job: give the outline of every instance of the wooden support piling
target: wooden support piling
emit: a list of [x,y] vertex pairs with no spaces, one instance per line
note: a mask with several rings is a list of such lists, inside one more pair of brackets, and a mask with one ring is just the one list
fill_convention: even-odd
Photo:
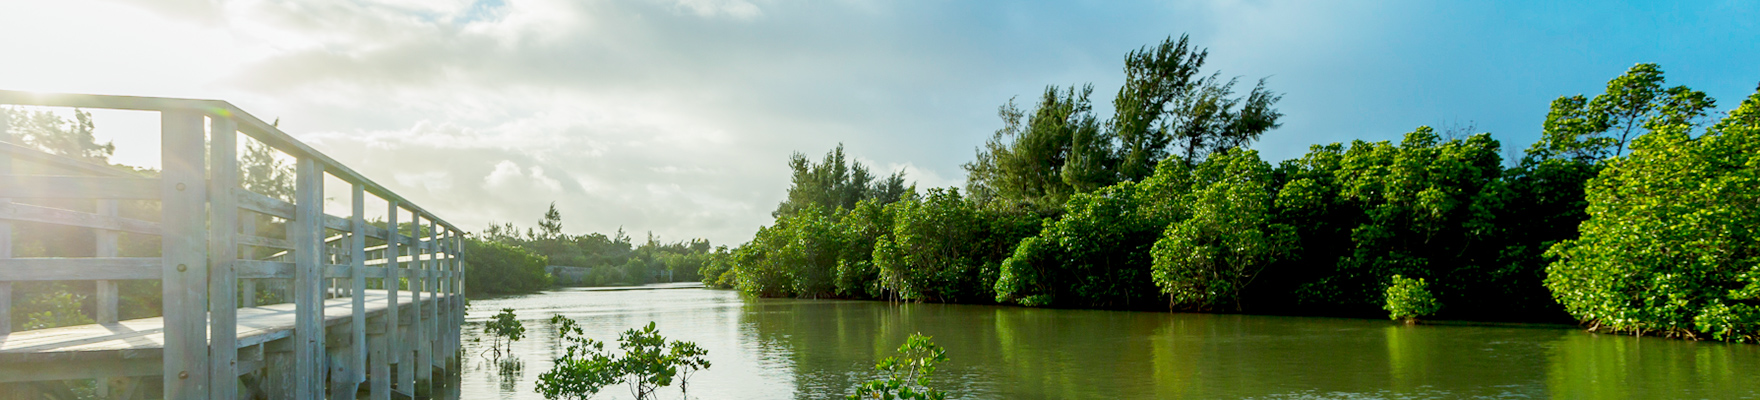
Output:
[[388,337],[388,331],[384,322],[389,317],[382,317],[378,320],[368,324],[367,331],[370,367],[368,373],[369,381],[369,398],[375,400],[390,400],[391,386],[391,368],[387,358],[390,356]]
[[290,340],[281,340],[266,344],[264,349],[265,367],[264,392],[269,394],[269,400],[290,400],[296,398],[296,373],[295,350]]
[[[354,378],[353,373],[349,371],[354,362],[353,344],[344,344],[346,345],[328,347],[326,357],[328,368],[328,387],[326,399],[333,400],[354,400],[358,391],[358,383]],[[351,338],[351,335],[342,335],[343,338]]]

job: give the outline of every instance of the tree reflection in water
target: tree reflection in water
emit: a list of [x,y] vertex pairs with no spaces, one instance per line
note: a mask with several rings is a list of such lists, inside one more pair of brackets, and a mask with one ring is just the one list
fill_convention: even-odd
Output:
[[[856,385],[873,378],[873,360],[891,355],[910,333],[921,332],[946,349],[949,361],[939,366],[934,384],[954,398],[1431,398],[1478,397],[1609,398],[1739,397],[1760,395],[1760,346],[1589,334],[1570,327],[1424,325],[1408,326],[1389,320],[1135,312],[799,299],[745,299],[724,290],[681,289],[610,292],[554,292],[515,298],[472,300],[485,310],[513,306],[537,333],[513,347],[527,368],[546,370],[557,352],[550,317],[559,313],[575,319],[595,337],[616,337],[617,332],[653,321],[668,327],[668,337],[697,342],[714,355],[715,368],[691,380],[691,395],[704,398],[828,398],[849,394]],[[501,375],[499,368],[466,368],[465,398],[538,399],[526,374]],[[606,392],[602,398],[628,398],[626,394]]]

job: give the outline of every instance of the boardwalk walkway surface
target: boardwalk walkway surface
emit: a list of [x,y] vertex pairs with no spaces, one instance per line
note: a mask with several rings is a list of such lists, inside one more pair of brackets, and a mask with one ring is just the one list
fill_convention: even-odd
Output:
[[[0,382],[11,382],[62,379],[94,378],[98,375],[84,372],[44,371],[29,363],[53,362],[112,361],[160,357],[165,341],[162,316],[107,323],[62,327],[12,333],[0,342]],[[237,342],[240,347],[249,347],[293,336],[295,326],[295,305],[290,302],[256,307],[242,308],[237,311]],[[351,298],[338,298],[324,301],[325,326],[347,325],[353,314]],[[386,312],[389,291],[369,290],[362,296],[369,305],[367,311],[369,318],[376,318]],[[414,300],[404,296],[399,302],[407,311]],[[140,375],[158,375],[155,365],[147,372]]]
[[[0,202],[0,399],[283,399],[422,398],[431,395],[435,374],[456,373],[464,308],[463,231],[233,105],[223,101],[0,91],[0,105],[158,111],[161,121],[161,169],[145,174],[51,154],[15,144],[7,118],[0,118]],[[11,325],[15,312],[14,284],[32,285],[46,282],[93,285],[96,324],[18,331]],[[253,141],[294,160],[293,192],[278,198],[241,187],[240,139]],[[126,281],[157,281],[159,316],[118,320],[119,284]],[[94,248],[58,254],[15,255],[14,239],[63,240],[71,228],[90,233]],[[117,242],[120,234],[156,236],[159,246],[153,254],[122,254]],[[369,198],[385,205],[382,220],[368,221],[365,206]],[[348,216],[325,214],[325,199],[349,203]],[[122,215],[117,210],[120,202],[131,202],[155,215]],[[342,183],[349,193],[325,195],[326,181]]]

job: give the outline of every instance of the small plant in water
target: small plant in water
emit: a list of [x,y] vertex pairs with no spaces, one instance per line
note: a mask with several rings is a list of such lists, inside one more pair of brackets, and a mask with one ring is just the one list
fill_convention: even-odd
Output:
[[936,369],[936,365],[947,360],[944,349],[934,344],[930,337],[917,333],[910,336],[898,350],[899,356],[885,358],[876,363],[874,369],[881,374],[881,378],[869,381],[857,387],[856,394],[846,396],[847,400],[878,399],[924,399],[941,400],[946,398],[946,393],[930,387],[930,378]]
[[708,369],[711,364],[705,357],[707,352],[692,342],[669,340],[659,334],[655,323],[651,322],[644,328],[627,330],[619,336],[619,348],[623,354],[615,354],[605,350],[604,343],[584,336],[581,329],[572,321],[559,324],[559,335],[570,343],[565,355],[555,360],[552,369],[539,376],[536,390],[548,399],[588,399],[604,388],[619,383],[627,383],[636,399],[653,399],[658,389],[677,383],[683,396],[688,394],[688,379],[695,372]]
[[555,333],[558,339],[562,339],[570,332],[577,332],[580,330],[576,321],[561,315],[555,315],[550,318],[550,322],[556,329]]
[[1395,274],[1392,278],[1392,283],[1386,290],[1386,303],[1383,308],[1388,311],[1390,319],[1399,320],[1403,319],[1407,324],[1415,323],[1417,318],[1433,314],[1439,310],[1441,305],[1431,294],[1427,289],[1427,282],[1422,279],[1411,279]]
[[490,351],[494,352],[496,358],[500,357],[504,348],[510,353],[512,343],[523,338],[526,330],[523,325],[517,318],[513,308],[505,308],[485,324],[484,330],[493,340]]

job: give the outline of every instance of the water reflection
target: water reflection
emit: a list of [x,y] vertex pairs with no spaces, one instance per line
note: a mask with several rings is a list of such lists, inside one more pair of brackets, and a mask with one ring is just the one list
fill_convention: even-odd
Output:
[[[1638,338],[1585,334],[1568,336],[1557,342],[1548,364],[1548,387],[1550,391],[1563,397],[1603,399],[1650,398],[1702,398],[1735,397],[1730,394],[1745,393],[1752,398],[1760,381],[1760,352],[1752,345],[1723,345],[1694,343],[1658,338]],[[1574,377],[1590,377],[1594,379],[1582,379]]]
[[[1571,329],[1452,326],[1406,326],[1387,321],[1343,319],[1035,309],[1013,307],[783,299],[743,299],[728,291],[676,289],[620,292],[571,290],[522,297],[473,301],[473,310],[516,308],[529,329],[527,338],[513,346],[518,367],[478,360],[462,380],[462,398],[536,399],[533,381],[563,350],[548,317],[559,314],[578,319],[589,336],[610,341],[621,331],[655,321],[666,337],[694,341],[708,350],[715,367],[692,378],[692,397],[757,399],[832,398],[870,377],[873,360],[890,355],[910,333],[923,332],[947,349],[950,359],[938,373],[937,385],[960,398],[1444,398],[1471,397],[1590,398],[1736,397],[1760,395],[1760,347],[1588,334]],[[621,387],[612,387],[597,398],[630,398]],[[467,351],[488,345],[468,342]],[[678,398],[674,391],[662,393],[662,398]],[[481,335],[474,326],[466,335]]]

